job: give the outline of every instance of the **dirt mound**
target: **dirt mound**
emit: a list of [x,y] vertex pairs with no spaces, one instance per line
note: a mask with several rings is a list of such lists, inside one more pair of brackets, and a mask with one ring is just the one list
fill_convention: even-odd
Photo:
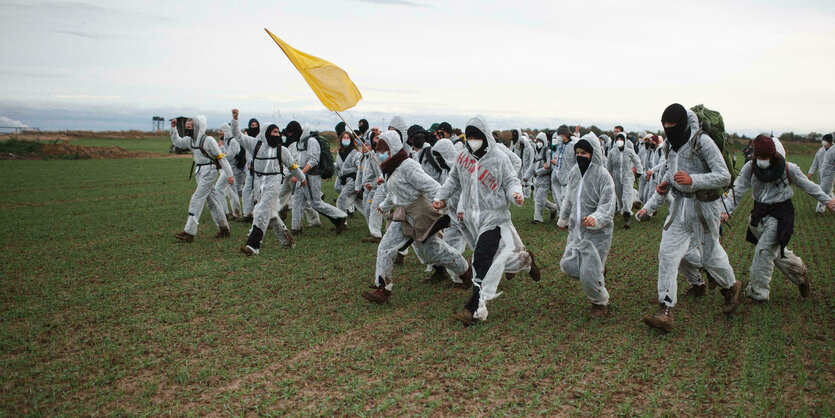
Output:
[[50,158],[67,158],[90,159],[115,159],[138,158],[158,155],[151,152],[129,151],[117,146],[104,147],[72,145],[66,141],[53,144],[44,144],[36,154],[35,156]]

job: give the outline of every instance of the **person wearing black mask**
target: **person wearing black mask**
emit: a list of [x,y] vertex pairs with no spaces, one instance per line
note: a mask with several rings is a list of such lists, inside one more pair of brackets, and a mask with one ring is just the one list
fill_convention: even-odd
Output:
[[750,271],[750,281],[745,293],[751,299],[761,302],[769,300],[771,281],[774,265],[780,270],[784,276],[797,286],[802,297],[809,297],[811,289],[808,271],[802,260],[786,247],[793,233],[795,217],[793,204],[794,188],[804,191],[830,210],[835,212],[835,201],[816,184],[807,179],[797,165],[786,161],[783,148],[777,146],[778,142],[767,135],[759,135],[753,142],[753,159],[743,166],[735,182],[732,196],[727,196],[724,202],[728,213],[722,213],[722,218],[727,220],[748,189],[752,190],[754,204],[749,217],[746,240],[756,245]]
[[[306,178],[306,184],[302,185],[298,184],[292,198],[292,234],[297,235],[302,233],[302,225],[305,214],[305,207],[308,203],[314,210],[328,218],[334,225],[334,230],[338,236],[346,230],[347,214],[322,200],[321,184],[322,180],[318,166],[321,152],[330,152],[329,148],[322,150],[316,137],[310,134],[308,129],[303,127],[296,121],[291,121],[283,132],[286,138],[286,143],[289,148],[295,148],[296,159]],[[294,183],[298,183],[297,179],[290,179]]]
[[[663,230],[658,255],[658,279],[657,290],[659,305],[656,313],[645,316],[642,321],[649,326],[667,332],[673,329],[673,309],[677,300],[677,279],[679,266],[690,249],[690,243],[695,242],[698,246],[702,266],[722,289],[724,297],[723,313],[730,315],[738,308],[744,285],[736,278],[725,251],[719,242],[720,212],[723,203],[718,199],[711,201],[698,200],[703,195],[697,192],[728,186],[731,177],[720,150],[707,134],[695,135],[699,130],[699,122],[696,114],[677,103],[666,108],[661,119],[669,144],[667,159],[668,167],[656,190],[660,195],[673,194],[673,204]],[[646,206],[637,213],[636,219],[645,219],[647,212],[652,213],[663,203],[664,199],[650,199],[655,204]]]
[[413,125],[408,130],[408,135],[413,151],[412,157],[419,163],[424,172],[435,180],[440,183],[443,170],[432,152],[432,146],[428,141],[430,134],[421,125]]
[[281,145],[281,137],[279,128],[274,124],[269,124],[265,130],[260,130],[256,138],[241,132],[238,121],[238,109],[233,109],[232,113],[233,119],[231,125],[232,135],[253,158],[252,164],[255,205],[253,211],[253,221],[251,230],[245,245],[241,247],[240,251],[249,256],[259,254],[264,232],[270,227],[284,246],[292,248],[295,242],[290,232],[278,215],[280,196],[287,193],[289,186],[285,179],[287,175],[304,183],[305,178],[288,149]]
[[[252,156],[249,152],[244,152],[244,156],[245,160],[240,170],[244,173],[243,181],[239,183],[242,188],[241,190],[243,219],[240,221],[251,223],[253,219],[254,202],[254,186],[253,184],[254,176],[251,171],[252,163]],[[253,138],[258,138],[260,131],[260,124],[257,119],[251,118],[248,123],[248,127],[245,131],[245,134]],[[240,164],[236,164],[237,168]]]
[[613,179],[604,166],[604,152],[597,137],[591,132],[582,137],[573,144],[577,167],[571,169],[564,192],[565,196],[560,211],[559,227],[563,228],[568,227],[569,232],[560,266],[561,270],[570,277],[579,281],[584,292],[591,302],[590,315],[595,318],[605,317],[608,311],[609,295],[605,285],[604,271],[613,233],[613,219],[616,203]]

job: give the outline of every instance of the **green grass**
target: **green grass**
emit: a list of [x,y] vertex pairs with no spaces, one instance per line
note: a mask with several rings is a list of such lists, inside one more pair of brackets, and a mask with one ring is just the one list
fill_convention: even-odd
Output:
[[136,138],[91,138],[87,137],[71,138],[70,143],[74,145],[87,146],[102,146],[106,147],[113,146],[118,146],[129,151],[139,151],[167,153],[171,145],[171,141],[169,135],[163,135],[158,137]]
[[[739,314],[727,319],[720,312],[721,297],[715,290],[700,300],[679,299],[675,332],[663,336],[640,323],[640,317],[653,309],[662,218],[624,230],[618,219],[606,277],[612,305],[609,319],[593,322],[587,315],[588,302],[577,283],[558,271],[566,233],[551,226],[530,226],[532,202],[512,211],[521,237],[545,268],[543,280],[535,284],[523,274],[501,284],[502,295],[491,303],[489,320],[467,329],[449,319],[464,303],[470,293],[418,282],[425,274],[412,253],[396,271],[392,304],[372,307],[358,296],[372,281],[376,245],[359,243],[367,229],[360,218],[350,221],[348,232],[336,238],[326,227],[306,229],[296,248],[288,251],[269,233],[259,257],[246,258],[235,251],[245,241],[248,225],[233,223],[233,238],[217,242],[207,209],[194,244],[176,243],[173,234],[183,228],[194,183],[188,180],[188,159],[138,159],[134,160],[0,161],[4,248],[0,260],[0,410],[5,415],[61,415],[185,413],[359,415],[534,415],[576,414],[593,415],[832,415],[835,411],[835,287],[831,279],[834,215],[814,216],[814,201],[804,193],[795,197],[797,223],[790,247],[804,259],[815,282],[811,299],[801,299],[796,288],[775,270],[770,304],[743,306]],[[744,219],[752,204],[747,196],[723,240],[738,278],[746,281],[754,247],[744,241]],[[792,158],[807,169],[812,156],[803,155]],[[328,202],[335,197],[330,181],[325,187]]]

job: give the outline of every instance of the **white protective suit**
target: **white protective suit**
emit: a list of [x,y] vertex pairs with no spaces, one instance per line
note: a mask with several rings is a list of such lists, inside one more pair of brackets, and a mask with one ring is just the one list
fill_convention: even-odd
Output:
[[334,183],[335,190],[339,193],[336,204],[337,209],[347,212],[353,212],[358,192],[355,186],[355,183],[360,164],[360,152],[356,149],[352,149],[344,160],[338,151],[337,154],[335,169],[336,177]]
[[[378,246],[376,264],[375,283],[378,287],[384,285],[390,292],[393,286],[392,279],[393,264],[398,251],[411,242],[424,263],[447,268],[457,276],[462,275],[470,268],[465,258],[436,235],[432,235],[423,243],[415,241],[403,234],[401,221],[392,221]],[[386,191],[385,198],[380,204],[380,209],[385,213],[397,207],[409,206],[422,196],[431,201],[440,188],[439,184],[425,173],[414,159],[406,158],[385,181]],[[386,131],[380,135],[379,140],[385,141],[392,157],[403,149],[403,143],[396,131]],[[407,214],[406,219],[412,225],[414,220]]]
[[[219,228],[229,230],[229,225],[225,215],[224,198],[216,186],[218,182],[227,182],[228,178],[234,176],[231,168],[222,151],[213,137],[205,135],[207,125],[205,116],[199,115],[192,119],[193,123],[194,138],[190,137],[180,137],[176,127],[170,129],[171,140],[174,146],[180,148],[188,148],[192,150],[194,163],[196,167],[195,176],[197,183],[197,187],[189,202],[188,216],[184,231],[192,236],[196,235],[197,229],[204,204],[207,205],[214,221]],[[215,162],[219,163],[221,170],[216,169]]]
[[[361,202],[362,214],[366,218],[370,236],[382,238],[382,215],[375,211],[383,197],[384,199],[384,194],[378,199],[377,192],[379,187],[376,182],[376,178],[381,178],[382,174],[373,151],[370,151],[360,156],[359,161],[359,170],[356,176],[354,188],[359,193],[361,190]],[[364,189],[366,184],[371,185],[371,190]]]
[[[304,206],[304,216],[307,221],[307,226],[311,227],[320,226],[321,224],[321,220],[318,212],[314,210],[309,201],[305,201]],[[280,196],[279,204],[279,208],[287,207],[292,209],[292,200],[296,190],[300,187],[297,185],[290,184],[290,188],[288,188],[286,193],[282,192]],[[299,162],[299,156],[300,152],[295,144],[285,144],[285,147],[290,151],[297,163]],[[301,138],[307,137],[309,134],[309,127],[305,125],[302,131]],[[283,141],[287,141],[285,137],[282,137]]]
[[533,161],[535,152],[532,145],[526,135],[522,133],[520,129],[514,129],[517,135],[518,139],[516,143],[512,143],[510,150],[520,158],[521,162],[521,168],[516,172],[517,177],[521,182],[521,186],[523,190],[523,195],[526,199],[530,197],[530,178],[526,178],[525,176]]
[[[231,213],[235,217],[243,217],[240,196],[239,198],[237,185],[238,179],[238,173],[233,169],[236,184],[230,185],[226,182],[218,182],[216,186],[221,195],[228,199],[231,211],[227,207],[225,203],[223,206],[224,210],[227,214]],[[225,158],[229,162],[230,167],[234,167],[235,159],[238,154],[244,151],[237,140],[232,136],[230,124],[224,123],[219,128],[219,132],[223,133],[223,146],[220,147],[225,154]]]
[[311,166],[311,171],[306,174],[306,184],[297,183],[296,189],[293,193],[292,206],[292,230],[302,230],[303,218],[306,204],[310,205],[313,209],[326,217],[335,225],[348,216],[345,212],[323,201],[321,189],[322,180],[321,175],[311,173],[317,168],[321,152],[330,152],[330,150],[321,150],[319,143],[315,137],[303,132],[300,140],[292,145],[298,153],[297,160],[299,167]]
[[434,156],[432,153],[434,147],[426,141],[419,151],[414,151],[412,158],[416,160],[424,171],[435,180],[440,183],[442,182],[442,174],[443,170],[438,166]]
[[[450,217],[450,226],[444,229],[443,240],[453,248],[457,253],[462,254],[466,249],[468,245],[471,249],[474,245],[474,238],[465,228],[462,221],[458,220],[457,213],[457,209],[460,196],[460,191],[448,197],[446,209]],[[455,147],[449,139],[442,139],[437,141],[433,148],[438,153],[443,157],[445,165],[450,168],[444,172],[444,181],[448,178],[450,170],[455,166],[457,156],[460,151],[455,149]],[[460,280],[456,276],[452,275],[453,280]]]
[[533,220],[536,222],[543,222],[542,210],[546,209],[555,214],[558,206],[555,203],[548,201],[547,194],[551,186],[551,174],[552,170],[551,161],[552,155],[550,147],[547,146],[548,141],[547,136],[544,132],[539,132],[536,138],[534,144],[542,143],[541,148],[537,149],[535,144],[534,149],[534,158],[532,163],[525,174],[525,178],[532,179],[534,187],[534,209]]
[[640,148],[639,159],[641,163],[642,170],[637,170],[638,182],[638,200],[645,202],[650,196],[648,188],[649,182],[646,177],[646,170],[650,169],[653,165],[653,155],[655,150],[647,147],[650,142],[648,141],[644,141]]
[[[746,289],[746,295],[756,300],[768,300],[773,268],[775,264],[785,277],[798,286],[806,281],[807,270],[802,260],[786,247],[782,257],[777,234],[778,220],[769,215],[764,217],[758,225],[751,225],[750,216],[747,226],[757,240],[750,272],[750,281]],[[788,175],[784,174],[779,180],[765,183],[755,176],[752,163],[757,159],[752,159],[743,166],[735,182],[733,190],[734,197],[730,196],[725,197],[725,203],[729,214],[733,212],[747,190],[751,189],[755,203],[774,204],[790,200],[794,195],[792,185],[807,193],[824,205],[831,199],[819,186],[808,179],[795,163],[786,162]]]
[[[481,158],[476,158],[467,147],[459,153],[447,179],[436,197],[436,201],[447,201],[460,192],[460,199],[457,206],[457,213],[463,214],[463,222],[468,233],[477,238],[473,255],[474,295],[478,302],[472,311],[474,319],[486,320],[488,314],[486,302],[498,296],[497,288],[504,272],[513,273],[531,271],[532,260],[513,225],[509,208],[510,203],[514,201],[513,195],[517,193],[522,194],[522,187],[509,159],[499,148],[486,122],[479,116],[468,121],[467,126],[471,126],[482,132],[486,138],[483,146],[487,147],[486,152]],[[487,249],[481,248],[484,236],[490,236],[497,240],[495,247]]]
[[[571,170],[565,189],[565,196],[561,205],[559,225],[568,225],[569,232],[560,266],[561,270],[571,278],[579,279],[582,289],[591,302],[598,305],[608,305],[609,295],[605,285],[603,272],[612,240],[616,201],[613,179],[604,166],[604,152],[597,137],[593,133],[589,133],[579,140],[589,143],[593,149],[591,163],[583,175],[576,164]],[[589,216],[594,218],[596,222],[595,227],[586,227],[583,222]]]
[[255,203],[253,211],[253,229],[250,234],[247,244],[254,253],[259,252],[264,231],[270,227],[284,246],[292,245],[293,241],[289,231],[283,221],[278,216],[281,198],[290,193],[290,179],[294,177],[298,179],[300,184],[305,180],[305,176],[301,171],[296,163],[292,153],[285,146],[270,147],[266,139],[266,134],[271,126],[278,126],[271,123],[264,124],[256,139],[240,132],[238,120],[233,120],[231,126],[232,134],[249,154],[253,156],[254,190],[253,195]]
[[[821,160],[818,177],[819,176],[821,189],[831,197],[835,197],[833,193],[833,186],[835,183],[835,152],[833,149],[835,146],[834,144],[824,155]],[[819,213],[823,213],[823,208],[818,207],[817,209]]]
[[615,183],[615,190],[617,198],[617,213],[632,214],[632,206],[637,194],[633,186],[635,178],[631,168],[635,168],[638,173],[643,172],[643,167],[637,155],[634,150],[630,141],[626,140],[622,151],[614,143],[608,154],[606,166],[610,173]]
[[[569,175],[576,163],[574,150],[574,146],[579,139],[571,137],[568,143],[564,143],[562,137],[555,133],[553,137],[557,139],[557,148],[552,154],[551,192],[555,203],[557,207],[557,212],[560,213],[560,206],[564,197],[563,189],[568,185]],[[603,158],[605,162],[605,154]]]
[[[669,149],[667,156],[667,169],[660,182],[668,181],[671,185],[669,193],[673,193],[673,203],[665,223],[659,248],[658,261],[658,280],[657,289],[659,302],[669,307],[675,306],[677,299],[677,272],[682,261],[689,250],[694,238],[699,250],[700,264],[715,280],[722,289],[730,289],[736,282],[734,272],[730,265],[727,254],[719,242],[720,212],[724,204],[718,199],[711,202],[700,202],[694,195],[695,191],[725,187],[730,181],[731,175],[717,146],[707,134],[695,135],[699,129],[698,117],[688,109],[687,114],[691,138],[676,151],[671,148],[668,140],[664,150]],[[679,171],[687,172],[692,180],[692,185],[680,185],[674,179],[674,174]],[[645,207],[648,213],[656,212],[665,200],[653,198]]]

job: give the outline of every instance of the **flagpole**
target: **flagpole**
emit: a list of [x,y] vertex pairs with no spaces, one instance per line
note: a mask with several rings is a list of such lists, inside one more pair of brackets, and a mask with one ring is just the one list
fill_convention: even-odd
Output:
[[[342,120],[345,125],[347,129],[354,137],[356,142],[360,147],[361,152],[364,145],[361,140],[356,134],[353,129],[338,111],[334,111],[338,117]],[[371,152],[372,157],[372,161],[373,161],[379,166],[380,164],[375,155]]]

